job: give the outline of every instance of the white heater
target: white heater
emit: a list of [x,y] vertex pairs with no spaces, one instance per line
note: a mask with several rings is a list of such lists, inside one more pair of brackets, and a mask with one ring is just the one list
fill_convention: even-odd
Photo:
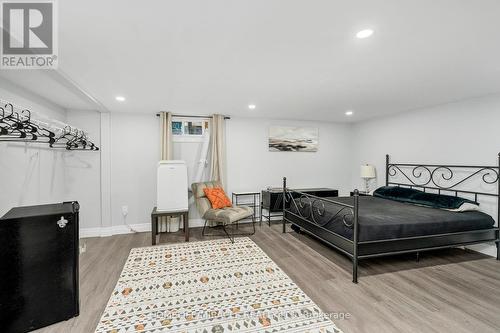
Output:
[[159,162],[157,176],[157,211],[170,212],[183,211],[188,210],[188,178],[187,167],[185,161],[177,160],[164,160]]

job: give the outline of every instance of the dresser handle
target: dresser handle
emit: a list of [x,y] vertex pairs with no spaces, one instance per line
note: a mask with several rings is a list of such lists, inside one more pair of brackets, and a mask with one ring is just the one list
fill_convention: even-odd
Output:
[[67,225],[68,221],[68,220],[65,219],[64,216],[61,216],[60,220],[57,221],[57,225],[61,228],[63,228]]

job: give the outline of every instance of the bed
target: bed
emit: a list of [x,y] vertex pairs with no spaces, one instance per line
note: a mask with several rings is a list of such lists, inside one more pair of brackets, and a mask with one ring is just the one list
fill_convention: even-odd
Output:
[[[384,194],[375,196],[360,196],[356,189],[353,197],[321,198],[288,189],[284,177],[283,182],[283,196],[287,202],[283,212],[283,233],[287,223],[291,223],[294,230],[308,233],[347,255],[353,262],[353,282],[358,283],[358,261],[367,258],[414,252],[454,247],[480,243],[495,242],[497,247],[497,261],[500,257],[499,231],[492,216],[480,211],[471,211],[459,212],[425,206],[397,197],[391,197]],[[386,189],[405,189],[398,192],[413,192],[432,197],[454,199],[459,202],[464,201],[478,203],[484,198],[494,198],[498,222],[500,213],[499,207],[500,191],[499,173],[500,169],[500,153],[498,157],[499,166],[431,165],[403,163],[391,163],[388,154],[386,158]],[[475,192],[472,188],[480,190]]]

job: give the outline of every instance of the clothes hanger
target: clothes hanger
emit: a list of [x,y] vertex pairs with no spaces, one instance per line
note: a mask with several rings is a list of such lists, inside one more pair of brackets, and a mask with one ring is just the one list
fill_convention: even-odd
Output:
[[[5,104],[5,110],[9,110],[7,108],[9,105],[11,113],[8,115],[3,117],[1,120],[9,126],[7,129],[8,133],[7,134],[8,138],[1,140],[6,141],[16,141],[16,139],[24,139],[27,137],[27,133],[23,130],[24,127],[20,118],[19,119],[19,114],[14,111],[12,104]],[[18,133],[18,136],[14,135]]]
[[56,134],[48,129],[42,126],[43,123],[39,122],[32,121],[31,118],[31,112],[28,110],[23,110],[23,112],[25,111],[28,113],[27,120],[32,130],[31,132],[37,134],[39,138],[46,138],[49,140],[47,141],[39,141],[42,143],[49,143],[49,146],[54,143],[55,143],[55,138]]
[[83,150],[98,151],[99,149],[95,144],[88,139],[87,133],[86,133],[82,130],[76,130],[75,139],[69,142],[68,141],[67,148],[69,150]]
[[22,120],[22,124],[25,131],[29,131],[31,133],[36,133],[39,131],[38,130],[31,121],[31,111],[27,109],[21,111],[21,117],[25,117],[25,120]]
[[[8,135],[8,129],[10,126],[6,123],[4,122],[5,114],[5,109],[1,107],[0,108],[2,115],[0,119],[0,137],[2,135]],[[5,124],[6,126],[7,127],[1,126],[1,124]]]
[[76,134],[74,140],[68,143],[68,149],[71,150],[90,150],[85,147],[89,146],[89,143],[86,136],[85,132],[83,131],[76,130]]
[[68,149],[69,145],[71,145],[71,143],[75,138],[71,126],[67,125],[63,128],[62,133],[56,140],[52,147],[55,148],[63,148]]
[[[12,129],[18,131],[20,134],[20,138],[22,139],[26,139],[32,141],[36,141],[38,137],[33,131],[31,127],[27,125],[25,120],[21,119],[20,113],[14,112],[15,117],[12,117],[12,119],[15,124],[14,128]],[[28,139],[28,135],[30,136]]]
[[19,142],[27,142],[48,143],[50,148],[63,148],[69,150],[92,150],[96,151],[100,149],[88,138],[88,134],[81,130],[55,120],[52,121],[64,127],[54,127],[51,125],[31,118],[32,112],[28,109],[24,109],[20,112],[16,112],[13,104],[9,103],[0,108],[0,141]]
[[36,141],[40,135],[48,134],[46,133],[42,133],[38,130],[41,129],[31,121],[31,111],[27,109],[22,110],[20,114],[14,111],[14,106],[10,103],[5,104],[5,109],[10,109],[11,113],[6,118],[10,120],[11,124],[9,124],[12,130],[11,134],[15,131],[19,133],[19,137],[15,138],[26,139],[28,135],[30,136],[28,140],[32,141]]

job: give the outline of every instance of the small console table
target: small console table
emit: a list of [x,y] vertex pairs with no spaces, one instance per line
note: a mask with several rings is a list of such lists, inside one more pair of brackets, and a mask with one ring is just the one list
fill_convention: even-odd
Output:
[[185,241],[188,242],[189,240],[189,217],[188,210],[184,211],[169,212],[157,211],[157,207],[154,207],[151,214],[152,230],[152,246],[157,244],[158,227],[159,217],[178,217],[183,216],[183,226],[185,237]]
[[[261,195],[262,199],[261,206],[261,219],[263,218],[267,220],[270,227],[272,217],[282,217],[283,205],[283,189],[279,188],[270,188],[272,189],[263,190]],[[338,190],[329,188],[308,188],[306,189],[292,189],[295,191],[301,192],[307,194],[319,197],[338,197]],[[268,213],[266,214],[264,213],[264,209]]]

